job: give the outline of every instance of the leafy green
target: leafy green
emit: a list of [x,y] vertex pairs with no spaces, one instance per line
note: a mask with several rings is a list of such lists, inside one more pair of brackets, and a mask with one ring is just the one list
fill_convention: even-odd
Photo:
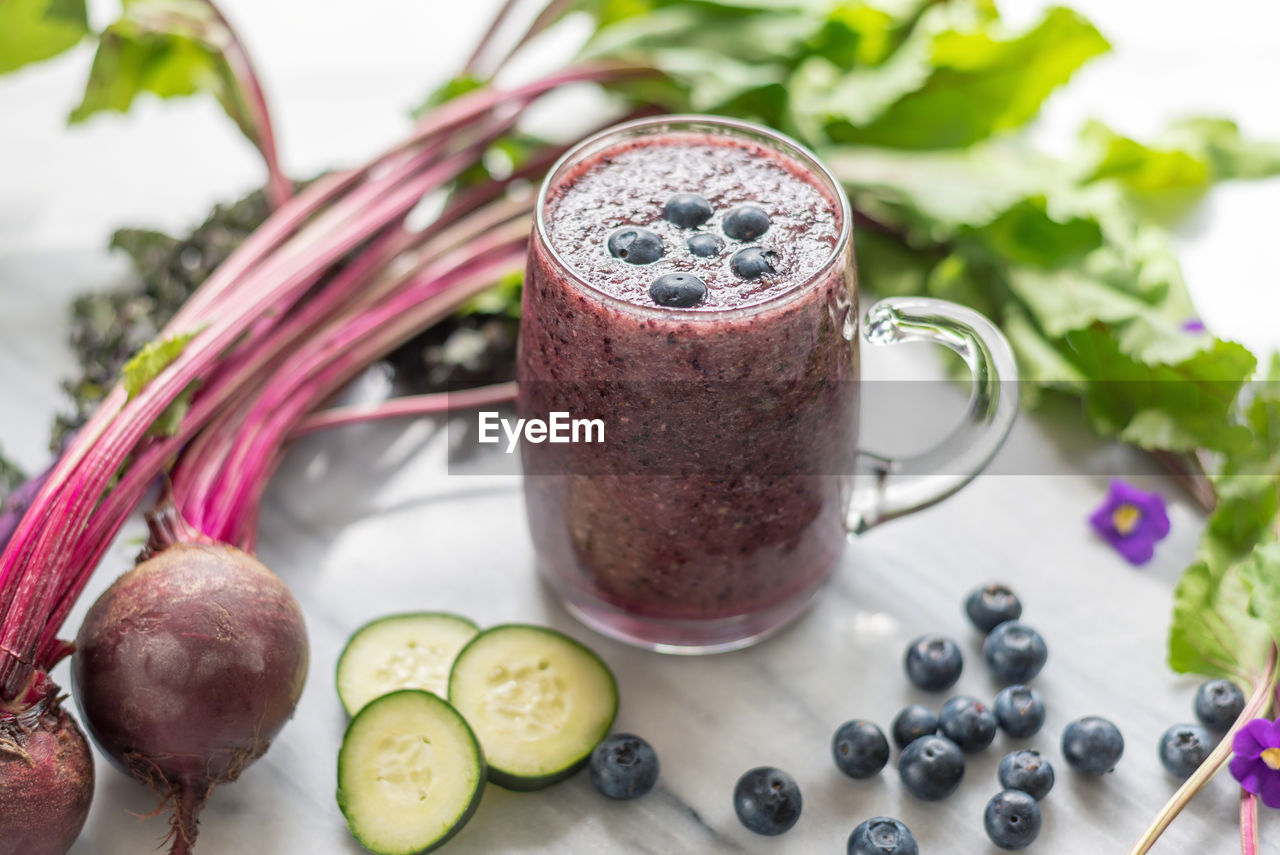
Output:
[[1173,219],[1196,201],[1218,180],[1262,178],[1280,174],[1280,143],[1244,141],[1236,124],[1226,119],[1201,117],[1186,119],[1173,123],[1148,144],[1120,134],[1097,121],[1088,123],[1081,132],[1082,149],[1078,171],[1083,181],[1109,181],[1118,184],[1145,215],[1160,220]]
[[462,74],[448,79],[428,95],[411,113],[416,117],[425,114],[447,102],[481,88],[485,85],[485,81],[470,74]]
[[148,429],[147,436],[169,437],[177,434],[188,411],[193,397],[199,386],[198,382],[193,382],[176,397],[161,413]]
[[[140,394],[145,387],[180,356],[197,333],[185,333],[149,342],[123,366],[122,382],[130,400]],[[176,435],[199,383],[192,382],[165,408],[149,428],[148,436],[169,436]]]
[[125,364],[122,373],[122,382],[130,400],[140,394],[145,387],[182,354],[196,333],[183,333],[164,339],[149,342]]
[[1224,677],[1248,685],[1261,674],[1273,633],[1250,609],[1251,590],[1242,572],[1243,564],[1230,564],[1216,569],[1207,561],[1199,560],[1186,570],[1175,588],[1173,616],[1168,642],[1170,667],[1180,673],[1193,673],[1209,677]]
[[0,508],[2,508],[9,494],[27,479],[22,469],[5,457],[1,448],[0,451]]
[[1048,10],[1038,25],[1022,33],[1012,33],[982,3],[940,3],[930,9],[892,57],[877,67],[859,67],[845,73],[827,59],[815,56],[798,69],[791,86],[795,124],[813,134],[817,129],[834,142],[922,149],[963,147],[1022,125],[1037,113],[1044,99],[1088,59],[1107,50],[1109,45],[1091,24],[1074,12],[1059,7]]
[[102,111],[126,112],[140,94],[147,93],[166,98],[212,93],[245,136],[257,145],[260,134],[226,54],[232,36],[209,5],[199,0],[125,0],[121,17],[101,34],[82,102],[70,113],[70,122],[82,122]]
[[0,74],[8,73],[25,65],[53,57],[77,45],[89,32],[85,0],[3,0],[0,4]]
[[1240,427],[1247,432],[1249,442],[1227,454],[1214,482],[1219,504],[1210,516],[1198,547],[1199,561],[1185,572],[1175,593],[1174,617],[1169,639],[1170,663],[1175,670],[1211,676],[1230,675],[1247,683],[1258,677],[1269,643],[1280,640],[1280,545],[1276,541],[1280,504],[1280,390],[1280,355],[1273,358],[1261,382],[1250,386],[1251,399],[1243,406]]

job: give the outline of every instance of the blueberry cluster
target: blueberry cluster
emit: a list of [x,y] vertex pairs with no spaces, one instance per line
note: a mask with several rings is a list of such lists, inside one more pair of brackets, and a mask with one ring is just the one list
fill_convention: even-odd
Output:
[[[646,265],[660,260],[666,252],[662,237],[646,228],[627,226],[615,230],[607,240],[607,249],[611,255],[631,264]],[[699,304],[707,295],[707,285],[700,278],[687,273],[668,273],[654,279],[650,287],[650,297],[659,305],[678,308],[686,308]],[[736,206],[725,215],[720,227],[728,239],[739,242],[752,242],[763,236],[772,225],[768,213],[758,205],[748,203]],[[701,227],[713,216],[714,211],[709,201],[694,193],[680,193],[670,198],[663,207],[663,218],[679,228],[694,229]],[[754,280],[777,273],[777,252],[756,246],[748,246],[737,250],[729,260],[730,269],[739,279]],[[725,249],[726,241],[711,232],[697,232],[686,239],[686,248],[694,257],[715,258]]]
[[[1020,621],[1023,606],[1006,586],[993,585],[973,591],[964,606],[973,625],[985,634],[981,650],[993,676],[1005,684],[990,707],[972,696],[960,695],[948,699],[938,712],[920,703],[904,707],[892,721],[889,737],[872,721],[856,718],[841,724],[832,737],[831,752],[836,769],[853,779],[869,779],[881,773],[891,761],[890,738],[899,751],[897,772],[904,789],[924,802],[946,799],[959,789],[966,771],[966,755],[989,749],[1001,731],[1007,739],[1029,739],[1040,732],[1046,721],[1046,705],[1039,691],[1024,684],[1039,674],[1047,660],[1047,646],[1038,632]],[[985,831],[995,846],[1008,850],[1026,849],[1039,837],[1042,823],[1040,801],[1050,793],[1056,780],[1052,763],[1036,749],[1018,748],[1004,755],[996,773],[1001,790],[987,802],[983,817]],[[1245,700],[1239,688],[1227,681],[1212,681],[1199,688],[1194,708],[1203,725],[1180,725],[1169,729],[1160,741],[1160,755],[1169,771],[1186,778],[1213,747],[1206,728],[1226,730],[1242,712]],[[735,786],[732,804],[741,823],[756,834],[783,835],[799,821],[803,803],[799,785],[788,772],[763,765],[744,772]],[[598,790],[612,798],[632,798],[651,789],[657,777],[657,759],[647,742],[625,734],[607,739],[591,757],[591,778]],[[1099,776],[1112,772],[1124,753],[1124,738],[1113,723],[1095,715],[1072,720],[1062,731],[1060,750],[1064,761],[1080,775]],[[959,682],[964,658],[956,641],[941,635],[924,635],[911,642],[904,658],[905,672],[918,689],[943,692]],[[898,819],[878,815],[855,826],[847,842],[847,855],[918,855],[918,843],[909,828]]]
[[1194,699],[1193,710],[1200,724],[1178,724],[1170,727],[1160,737],[1158,748],[1161,763],[1170,774],[1180,779],[1186,779],[1204,762],[1222,736],[1243,712],[1246,704],[1244,694],[1240,687],[1227,680],[1218,679],[1208,681],[1200,686]]
[[[972,592],[964,606],[974,626],[984,633],[983,656],[993,676],[1005,684],[990,707],[975,697],[960,695],[947,699],[938,713],[923,704],[908,705],[894,717],[889,735],[900,752],[896,768],[903,787],[922,802],[943,800],[959,789],[966,770],[966,755],[987,750],[1001,730],[1010,739],[1027,739],[1039,733],[1046,721],[1046,704],[1038,691],[1024,684],[1037,676],[1047,661],[1047,646],[1038,632],[1020,621],[1023,605],[1005,585],[991,585]],[[1000,848],[1014,850],[1028,847],[1041,832],[1040,802],[1054,786],[1054,767],[1040,752],[1025,747],[1008,753],[999,764],[998,777],[1001,791],[987,803],[983,819],[988,837]],[[799,818],[800,792],[793,778],[778,769],[752,769],[739,783],[739,792],[754,796],[734,799],[742,824],[762,834],[781,834]],[[1123,739],[1113,724],[1093,715],[1070,723],[1062,734],[1061,753],[1071,767],[1084,774],[1101,775],[1114,768],[1123,751]],[[832,738],[831,751],[836,768],[851,778],[864,779],[877,775],[891,762],[890,738],[873,722],[858,718],[841,724]],[[944,635],[924,635],[911,642],[902,660],[910,682],[922,691],[944,691],[957,685],[965,663],[959,644]],[[910,830],[897,819],[880,816],[860,823],[848,840],[848,855],[914,855],[919,848]],[[1226,700],[1202,703],[1206,709],[1229,704]],[[769,800],[764,802],[759,786],[768,786]]]

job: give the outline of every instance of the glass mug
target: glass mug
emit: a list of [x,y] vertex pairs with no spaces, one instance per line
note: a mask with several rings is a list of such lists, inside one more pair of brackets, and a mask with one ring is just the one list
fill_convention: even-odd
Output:
[[[800,615],[838,564],[850,535],[931,505],[954,493],[981,471],[1003,442],[1016,416],[1016,369],[1010,346],[993,324],[971,309],[928,298],[886,298],[870,308],[859,332],[850,204],[838,181],[810,152],[779,133],[750,123],[699,116],[668,116],[628,122],[595,135],[567,152],[542,183],[526,273],[518,360],[519,416],[540,419],[557,412],[600,420],[604,443],[521,443],[527,514],[540,574],[575,617],[606,635],[666,653],[705,653],[739,648],[759,640]],[[616,149],[689,140],[751,147],[816,188],[834,213],[833,247],[815,273],[761,302],[730,308],[669,308],[616,296],[571,265],[549,237],[548,205],[573,193],[575,176]],[[873,346],[924,340],[955,350],[971,370],[972,390],[962,423],[936,447],[915,457],[893,459],[858,451],[859,340]],[[604,233],[619,223],[601,222]]]

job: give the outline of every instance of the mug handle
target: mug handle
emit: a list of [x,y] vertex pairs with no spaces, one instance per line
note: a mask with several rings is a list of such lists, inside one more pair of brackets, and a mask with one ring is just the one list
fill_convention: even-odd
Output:
[[943,300],[915,297],[882,299],[870,308],[864,320],[863,337],[868,344],[877,346],[908,342],[933,342],[956,352],[967,364],[973,380],[969,400],[959,425],[937,445],[922,453],[898,459],[858,450],[858,481],[852,494],[847,524],[850,533],[859,534],[879,524],[924,509],[956,493],[985,468],[1006,439],[1018,411],[1017,363],[1007,339],[991,321],[974,310]]

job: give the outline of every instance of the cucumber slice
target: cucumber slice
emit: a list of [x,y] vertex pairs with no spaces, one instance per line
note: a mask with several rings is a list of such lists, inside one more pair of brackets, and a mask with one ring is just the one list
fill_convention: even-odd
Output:
[[454,708],[434,694],[420,690],[401,690],[375,699],[359,711],[348,727],[339,753],[337,801],[353,835],[367,849],[377,855],[413,855],[432,851],[455,835],[476,811],[485,782],[485,760],[474,733]]
[[400,689],[411,688],[429,691],[441,697],[445,697],[451,666],[458,653],[480,630],[474,623],[460,616],[444,613],[409,613],[389,616],[372,621],[355,632],[348,642],[337,664],[337,691],[349,715],[353,715],[374,698]]
[[614,676],[596,654],[576,641],[554,630],[528,625],[503,625],[481,632],[458,655],[449,678],[449,700],[474,729],[485,752],[490,782],[515,790],[536,790],[568,777],[586,764],[593,749],[608,733],[616,715],[619,697]]

